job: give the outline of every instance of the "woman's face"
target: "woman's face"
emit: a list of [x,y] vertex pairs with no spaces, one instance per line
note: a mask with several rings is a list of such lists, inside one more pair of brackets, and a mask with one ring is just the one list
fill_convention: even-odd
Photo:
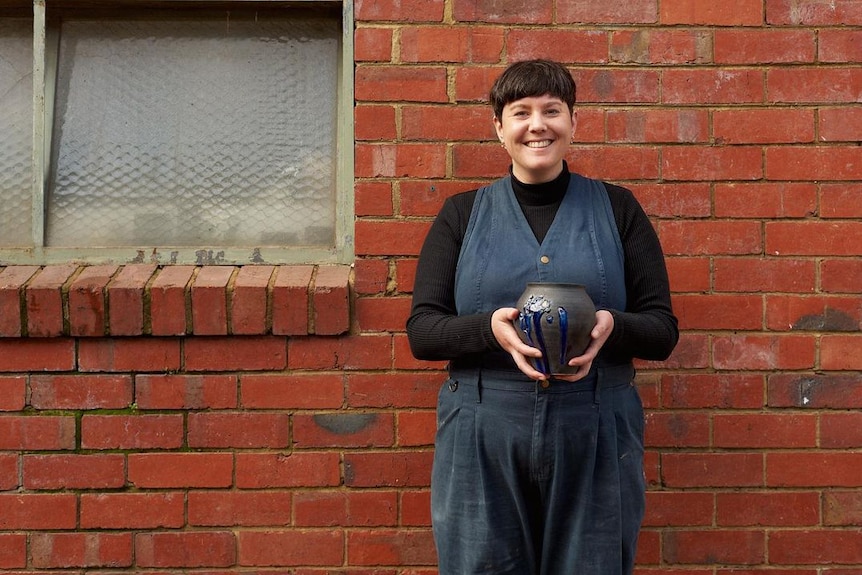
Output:
[[561,173],[563,160],[573,137],[576,124],[575,114],[570,113],[567,104],[555,96],[543,95],[544,96],[522,98],[505,105],[500,118],[493,118],[498,136],[513,161],[513,174],[520,181],[526,183],[541,183],[553,180]]

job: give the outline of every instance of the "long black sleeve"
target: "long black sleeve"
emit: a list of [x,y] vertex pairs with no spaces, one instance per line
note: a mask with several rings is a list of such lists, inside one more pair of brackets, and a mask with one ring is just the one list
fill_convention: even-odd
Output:
[[[476,192],[476,190],[454,195],[446,200],[430,229],[420,254],[415,281],[411,314],[407,322],[407,333],[414,357],[429,360],[448,360],[465,355],[500,350],[491,330],[490,313],[458,316],[455,308],[454,291],[455,273],[457,262]],[[622,187],[605,184],[624,249],[627,301],[626,310],[608,310],[614,315],[614,329],[601,353],[613,361],[627,361],[634,357],[652,360],[666,359],[678,340],[677,322],[671,307],[668,279],[662,251],[656,234],[647,216],[630,191]],[[559,204],[559,198],[551,198],[543,205],[522,205],[533,229],[547,230]]]

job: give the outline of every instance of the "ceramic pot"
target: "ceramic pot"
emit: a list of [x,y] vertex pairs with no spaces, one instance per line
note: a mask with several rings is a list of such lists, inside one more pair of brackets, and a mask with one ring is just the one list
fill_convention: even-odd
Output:
[[528,345],[538,348],[543,354],[541,358],[531,358],[532,363],[537,370],[547,375],[573,373],[578,370],[567,365],[568,360],[582,354],[590,342],[590,333],[596,323],[596,310],[593,302],[582,285],[562,283],[529,283],[515,305],[520,313],[514,323],[520,337]]

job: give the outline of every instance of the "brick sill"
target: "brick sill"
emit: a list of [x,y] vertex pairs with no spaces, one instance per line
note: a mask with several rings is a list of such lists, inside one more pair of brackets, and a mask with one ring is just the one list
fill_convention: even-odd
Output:
[[65,264],[61,265],[0,267],[0,337],[62,337],[225,335],[337,335],[349,331],[351,267],[303,265],[269,266],[160,266],[144,264],[88,266]]

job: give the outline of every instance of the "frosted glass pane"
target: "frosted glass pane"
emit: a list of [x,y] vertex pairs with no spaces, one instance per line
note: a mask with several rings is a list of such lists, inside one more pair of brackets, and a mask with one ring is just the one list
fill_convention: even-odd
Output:
[[32,108],[32,68],[33,64],[32,39],[32,21],[24,19],[0,19],[0,246],[31,246],[32,168],[33,113]]
[[222,21],[74,21],[64,23],[61,33],[50,190],[47,200],[46,244],[50,246],[183,246],[334,245],[336,85],[340,35],[338,22],[322,18],[279,20],[237,20],[234,15]]

